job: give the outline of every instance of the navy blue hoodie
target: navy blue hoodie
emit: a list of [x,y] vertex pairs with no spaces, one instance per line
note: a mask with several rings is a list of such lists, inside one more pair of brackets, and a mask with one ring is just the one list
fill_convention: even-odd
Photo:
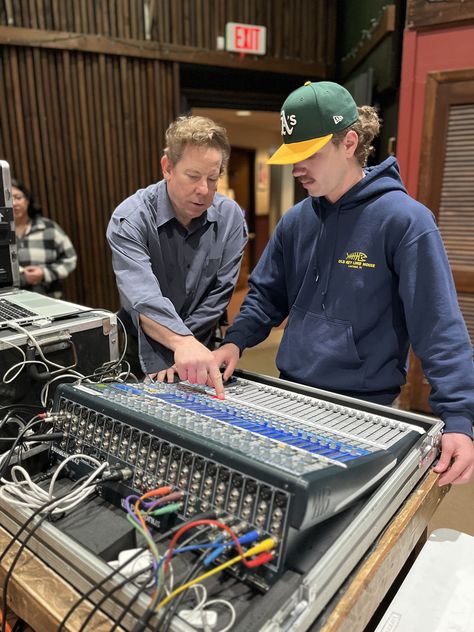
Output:
[[379,165],[365,170],[366,176],[333,205],[324,198],[307,198],[289,210],[280,221],[249,281],[250,290],[234,323],[227,333],[224,342],[232,342],[242,350],[264,340],[272,328],[288,318],[276,361],[282,376],[296,382],[384,404],[392,403],[405,380],[410,340],[432,388],[430,403],[434,412],[445,421],[445,431],[471,435],[474,416],[474,371],[472,347],[458,303],[452,276],[443,243],[431,212],[408,195],[401,180],[396,159],[390,158]]

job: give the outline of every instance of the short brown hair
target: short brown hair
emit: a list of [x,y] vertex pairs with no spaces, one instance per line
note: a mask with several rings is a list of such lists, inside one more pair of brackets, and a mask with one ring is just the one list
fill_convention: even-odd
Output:
[[166,132],[166,147],[163,151],[174,166],[180,160],[187,145],[211,147],[220,150],[222,154],[221,175],[227,166],[230,154],[230,146],[225,128],[222,127],[207,117],[197,116],[182,116],[171,123]]
[[356,132],[359,138],[359,142],[354,155],[362,167],[366,165],[369,155],[374,152],[374,148],[371,144],[374,138],[379,134],[381,122],[377,112],[375,108],[370,106],[363,106],[358,108],[359,117],[357,121],[345,129],[333,135],[332,141],[336,146],[341,143],[348,131],[352,130]]

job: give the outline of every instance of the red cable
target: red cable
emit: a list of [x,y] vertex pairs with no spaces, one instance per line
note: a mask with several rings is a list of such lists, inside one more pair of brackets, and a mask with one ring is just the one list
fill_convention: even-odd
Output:
[[[164,574],[167,572],[174,548],[177,541],[181,535],[191,528],[202,525],[214,525],[226,531],[230,535],[234,542],[239,555],[243,556],[244,552],[235,534],[232,529],[223,523],[216,520],[203,519],[191,522],[184,525],[173,537],[170,544],[163,570]],[[244,565],[250,568],[252,567],[246,558],[242,557],[242,561]]]

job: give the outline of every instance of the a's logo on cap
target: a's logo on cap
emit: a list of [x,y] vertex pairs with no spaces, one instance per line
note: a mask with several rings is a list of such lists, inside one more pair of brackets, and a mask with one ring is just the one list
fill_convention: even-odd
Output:
[[343,116],[339,115],[335,115],[334,117],[333,115],[333,120],[335,124],[337,124],[339,123],[343,120]]
[[293,114],[287,117],[283,109],[280,116],[281,120],[281,136],[285,136],[286,134],[291,135],[297,122],[296,116]]

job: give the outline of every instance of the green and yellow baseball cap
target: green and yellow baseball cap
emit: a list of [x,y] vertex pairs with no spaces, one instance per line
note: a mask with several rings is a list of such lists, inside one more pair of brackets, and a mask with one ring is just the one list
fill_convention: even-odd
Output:
[[281,112],[281,131],[283,143],[273,156],[269,159],[268,164],[293,164],[306,159],[317,152],[329,142],[335,133],[352,125],[358,118],[358,112],[356,104],[350,93],[342,86],[336,83],[325,81],[314,83],[308,81],[301,87],[291,93],[284,102]]

